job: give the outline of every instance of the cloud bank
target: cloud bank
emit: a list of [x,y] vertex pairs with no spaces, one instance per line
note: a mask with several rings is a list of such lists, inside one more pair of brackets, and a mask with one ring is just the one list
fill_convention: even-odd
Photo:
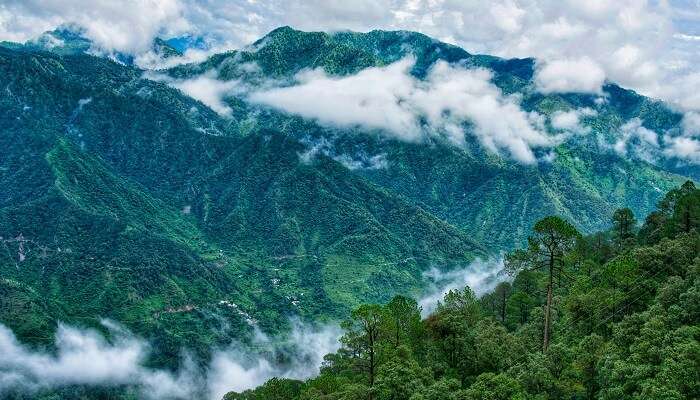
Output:
[[700,165],[700,116],[693,111],[685,114],[679,129],[675,129],[663,132],[656,132],[643,126],[643,121],[638,118],[632,118],[620,126],[617,133],[615,142],[610,144],[601,143],[602,148],[613,151],[622,157],[642,160],[652,164],[657,164],[670,161],[680,166],[687,165]]
[[496,285],[504,279],[504,275],[500,273],[503,269],[503,261],[500,259],[493,259],[484,261],[478,259],[465,268],[444,272],[434,267],[424,273],[424,277],[429,283],[428,288],[424,296],[417,301],[422,310],[422,316],[425,317],[433,313],[437,309],[438,302],[442,301],[447,293],[452,290],[460,290],[467,286],[471,288],[478,297],[494,289]]
[[596,111],[590,108],[582,108],[565,111],[557,111],[551,114],[550,122],[553,129],[577,133],[586,133],[590,132],[590,128],[582,124],[582,119],[588,117],[593,117],[597,115]]
[[535,84],[539,91],[543,93],[564,92],[575,92],[601,94],[603,85],[605,78],[605,71],[597,64],[588,57],[584,57],[580,59],[570,60],[556,60],[551,62],[547,62],[543,65],[538,67],[535,72]]
[[674,137],[667,135],[663,138],[667,146],[663,151],[666,156],[671,158],[675,158],[683,162],[691,164],[700,164],[700,113],[696,112],[690,112],[685,114],[682,124],[681,135]]
[[498,154],[505,153],[520,162],[531,163],[536,161],[535,149],[552,147],[557,139],[543,132],[540,115],[523,112],[516,97],[503,95],[497,87],[491,83],[492,73],[484,69],[465,69],[440,61],[433,66],[424,80],[418,80],[409,73],[415,60],[407,58],[385,67],[367,68],[354,75],[339,78],[326,75],[322,70],[305,71],[297,75],[295,85],[270,89],[251,93],[248,97],[251,101],[317,120],[324,124],[345,127],[360,126],[381,131],[401,140],[416,142],[425,140],[429,136],[443,136],[456,145],[464,145],[466,132],[473,134],[484,147]]
[[[304,380],[317,375],[325,354],[336,352],[340,345],[339,340],[342,332],[338,325],[328,325],[318,328],[313,328],[302,323],[298,320],[292,320],[292,329],[288,339],[282,342],[269,338],[264,334],[260,332],[256,335],[256,346],[271,346],[274,342],[278,349],[268,358],[252,355],[248,351],[240,350],[240,346],[233,346],[228,349],[216,353],[208,369],[207,384],[209,394],[211,399],[219,400],[229,391],[241,392],[261,385],[273,377],[280,377]],[[284,365],[276,364],[271,359],[285,359]]]
[[240,82],[235,80],[229,81],[219,80],[215,71],[211,71],[190,79],[175,79],[160,73],[150,71],[146,71],[144,78],[159,82],[163,82],[174,88],[178,89],[188,96],[203,103],[214,111],[223,116],[230,116],[232,112],[231,108],[224,101],[225,97],[241,93],[244,91],[244,87]]
[[675,102],[687,108],[700,110],[700,75],[696,68],[700,60],[697,44],[700,36],[700,8],[695,0],[669,0],[665,1],[621,0],[616,1],[536,0],[464,1],[440,0],[361,0],[350,2],[338,0],[269,0],[257,1],[191,0],[129,0],[122,2],[102,0],[5,0],[0,5],[0,39],[22,41],[32,38],[63,23],[77,23],[85,27],[87,36],[100,46],[110,50],[137,53],[146,53],[154,36],[172,37],[185,34],[201,37],[208,46],[218,51],[245,46],[278,26],[290,25],[299,29],[331,31],[346,30],[368,31],[374,29],[418,31],[464,48],[473,53],[486,53],[506,57],[536,57],[541,63],[539,82],[544,90],[596,89],[602,76],[645,94]]
[[337,350],[340,329],[333,325],[312,327],[295,320],[292,324],[292,330],[288,337],[271,339],[262,334],[257,335],[255,346],[264,350],[264,354],[255,353],[239,345],[233,344],[228,348],[215,351],[212,360],[205,372],[197,369],[192,361],[184,359],[180,371],[173,372],[149,368],[144,366],[149,354],[149,344],[121,327],[109,321],[102,322],[110,332],[112,339],[108,341],[97,331],[80,329],[60,324],[55,337],[55,353],[32,349],[20,344],[10,329],[0,323],[0,397],[11,391],[32,393],[44,389],[56,389],[72,385],[113,386],[126,385],[136,387],[143,399],[174,399],[207,398],[219,400],[230,390],[241,391],[255,387],[276,376],[305,379],[317,374],[324,355]]
[[620,127],[620,136],[613,148],[617,153],[624,157],[633,156],[648,162],[653,163],[657,160],[660,146],[658,134],[657,133],[642,126],[642,121],[638,118],[633,118]]
[[[105,387],[116,386],[128,386],[137,388],[140,398],[153,400],[203,398],[219,400],[229,391],[241,392],[258,386],[274,377],[281,377],[304,380],[317,375],[324,356],[337,351],[342,331],[336,324],[311,326],[293,318],[291,331],[284,337],[271,338],[257,330],[251,347],[235,342],[225,348],[214,349],[210,364],[203,369],[187,358],[183,359],[180,369],[176,371],[155,369],[145,366],[151,349],[148,343],[117,324],[106,320],[101,322],[109,333],[109,340],[95,330],[78,328],[59,323],[55,336],[55,351],[31,348],[19,342],[10,329],[0,323],[0,397],[6,394],[20,392],[31,394],[41,390],[51,390],[76,385]],[[478,296],[492,290],[501,279],[502,260],[478,260],[463,269],[444,272],[434,267],[423,275],[429,283],[426,293],[419,301],[424,317],[432,313],[448,291],[470,286]]]
[[150,50],[155,37],[161,35],[173,35],[191,30],[192,26],[185,14],[187,5],[179,0],[127,0],[118,2],[105,0],[6,0],[0,4],[0,36],[1,40],[25,41],[35,37],[62,24],[76,24],[85,30],[84,34],[102,49],[137,54]]
[[192,396],[193,381],[184,370],[182,376],[143,367],[148,348],[147,344],[112,323],[105,321],[104,323],[114,336],[113,342],[107,342],[102,335],[92,330],[82,330],[60,324],[55,336],[56,353],[52,354],[31,350],[19,343],[11,331],[0,323],[0,394],[11,389],[22,389],[30,391],[72,385],[133,385],[141,387],[144,398],[186,398]]

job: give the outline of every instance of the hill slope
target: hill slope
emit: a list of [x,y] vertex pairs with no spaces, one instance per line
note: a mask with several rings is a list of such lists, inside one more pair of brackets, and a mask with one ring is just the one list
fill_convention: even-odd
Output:
[[[285,26],[272,32],[246,49],[217,55],[202,63],[180,66],[167,71],[167,75],[180,82],[207,76],[253,89],[232,91],[222,98],[231,107],[232,119],[240,123],[254,121],[255,128],[274,127],[307,143],[309,148],[321,147],[323,153],[345,162],[357,173],[384,187],[408,197],[436,215],[466,231],[495,251],[516,246],[524,242],[527,227],[546,214],[561,214],[576,222],[582,231],[591,232],[603,228],[616,208],[629,206],[639,215],[647,215],[663,193],[683,181],[677,174],[700,178],[698,167],[673,160],[649,160],[612,149],[622,139],[625,123],[639,119],[640,127],[659,133],[678,134],[681,116],[661,103],[612,84],[605,85],[601,94],[563,93],[541,94],[533,81],[535,65],[532,59],[505,60],[490,56],[473,55],[461,49],[413,32],[326,33],[297,31]],[[494,154],[479,143],[478,134],[468,125],[459,127],[466,132],[464,145],[456,146],[443,136],[428,132],[418,141],[397,140],[397,135],[361,125],[333,124],[298,115],[296,104],[290,112],[255,101],[255,92],[259,86],[288,87],[302,86],[309,81],[308,71],[321,71],[329,77],[324,83],[341,80],[372,68],[384,68],[407,58],[412,60],[410,74],[424,84],[431,71],[444,62],[467,69],[486,68],[492,75],[491,82],[505,95],[517,95],[523,112],[535,112],[548,120],[559,113],[579,113],[580,130],[553,148],[554,161],[526,165]],[[382,162],[380,168],[367,161],[380,157]],[[385,72],[378,82],[395,76]],[[561,131],[549,129],[551,136]]]
[[205,355],[212,344],[226,344],[233,338],[245,339],[255,325],[268,332],[284,330],[291,316],[319,319],[340,317],[360,301],[383,301],[398,292],[418,293],[422,272],[433,264],[464,264],[487,251],[460,230],[399,195],[383,189],[328,158],[309,164],[299,157],[305,146],[283,132],[261,129],[243,136],[238,125],[164,84],[142,79],[142,71],[89,55],[62,55],[29,48],[0,49],[3,88],[0,145],[5,150],[0,160],[0,290],[12,307],[2,307],[0,319],[25,340],[48,342],[58,320],[96,327],[102,317],[113,319],[152,339],[163,362],[174,360],[184,346]]
[[[646,128],[674,132],[682,118],[661,104],[610,84],[604,87],[606,102],[590,94],[540,94],[532,83],[534,60],[509,60],[477,55],[411,32],[307,33],[281,27],[244,50],[214,56],[205,62],[153,73],[83,53],[85,43],[51,52],[36,44],[0,46],[0,83],[6,95],[0,97],[0,146],[5,150],[0,160],[0,291],[13,306],[0,311],[0,321],[18,332],[21,339],[46,342],[58,320],[95,326],[101,318],[111,318],[154,340],[165,363],[185,345],[205,354],[210,346],[246,336],[255,324],[270,333],[285,329],[289,316],[317,319],[342,317],[358,303],[387,301],[394,293],[415,294],[421,289],[423,272],[435,265],[449,269],[521,244],[531,223],[545,214],[560,214],[572,220],[586,233],[604,226],[615,208],[628,205],[640,216],[652,210],[662,193],[683,180],[678,171],[697,177],[695,166],[678,167],[664,161],[653,163],[600,149],[598,140],[615,143],[625,122],[637,117]],[[319,68],[330,81],[355,76],[371,68],[389,67],[410,57],[410,77],[420,88],[441,61],[464,69],[487,68],[492,82],[504,96],[515,94],[525,113],[537,112],[547,120],[557,112],[588,108],[596,112],[583,119],[587,132],[553,146],[553,161],[525,164],[484,147],[469,122],[459,126],[467,135],[458,147],[445,138],[444,130],[415,141],[398,140],[381,129],[330,124],[252,100],[251,89],[295,87],[301,74]],[[218,112],[183,93],[196,80],[226,87]]]

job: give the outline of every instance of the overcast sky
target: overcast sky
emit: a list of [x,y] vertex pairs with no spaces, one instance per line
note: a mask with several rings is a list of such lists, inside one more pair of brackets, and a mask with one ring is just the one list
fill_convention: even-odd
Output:
[[486,53],[506,57],[536,57],[542,65],[548,64],[549,78],[562,75],[560,83],[566,85],[572,74],[579,81],[595,85],[601,79],[609,79],[646,94],[665,99],[689,109],[700,110],[700,0],[645,1],[641,0],[504,0],[498,1],[462,0],[121,0],[0,0],[0,40],[24,41],[63,23],[76,23],[84,27],[88,36],[103,48],[136,54],[146,52],[155,36],[171,37],[187,34],[203,37],[214,51],[242,47],[278,26],[289,25],[298,29],[331,31],[344,30],[400,29],[417,31],[460,46],[473,53]]

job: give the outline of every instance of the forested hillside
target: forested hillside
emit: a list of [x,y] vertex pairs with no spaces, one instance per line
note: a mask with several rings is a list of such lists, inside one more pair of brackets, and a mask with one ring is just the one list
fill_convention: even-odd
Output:
[[[608,317],[607,307],[643,313],[653,300],[664,274],[647,281],[643,308],[621,307],[636,295],[634,283],[649,269],[679,268],[679,279],[691,279],[696,204],[675,192],[639,231],[615,242],[608,234],[588,235],[607,226],[616,209],[627,208],[639,217],[649,214],[669,190],[698,175],[698,165],[663,151],[662,142],[684,136],[683,115],[663,103],[607,82],[598,93],[541,93],[534,80],[535,60],[478,55],[415,32],[389,31],[321,33],[281,27],[242,49],[213,55],[204,61],[145,71],[126,54],[95,55],[88,39],[69,29],[58,29],[26,44],[0,42],[0,325],[29,348],[56,351],[55,334],[63,324],[110,335],[103,320],[114,321],[154,349],[145,360],[149,367],[178,371],[185,356],[204,371],[215,350],[235,343],[245,347],[261,335],[284,339],[295,321],[323,324],[345,319],[362,303],[385,304],[396,295],[419,297],[426,292],[429,271],[452,272],[466,269],[476,260],[493,260],[526,243],[530,226],[550,214],[566,220],[567,247],[552,266],[553,294],[545,295],[546,271],[520,272],[495,295],[478,301],[468,291],[450,295],[435,315],[421,323],[412,301],[400,300],[391,307],[411,308],[411,333],[397,332],[393,351],[382,327],[371,379],[360,373],[366,366],[363,334],[356,330],[364,317],[386,325],[384,306],[362,306],[349,326],[345,349],[331,358],[321,377],[308,383],[288,383],[310,397],[337,390],[379,397],[389,369],[422,368],[411,385],[428,398],[434,384],[467,391],[485,370],[528,393],[535,392],[515,370],[533,371],[513,357],[543,361],[563,346],[576,346],[582,329],[574,316],[598,312],[597,322]],[[562,366],[572,353],[561,352],[563,363],[546,371],[557,377],[542,384],[577,392],[577,380]],[[134,387],[78,387],[56,395],[133,396]],[[538,354],[542,302],[550,296],[551,339],[548,352]],[[514,344],[503,347],[498,340],[484,362],[463,355],[496,335]],[[614,328],[607,324],[588,328],[608,349],[614,342]],[[507,265],[533,268],[533,254],[515,251]],[[179,57],[179,52],[158,38],[152,48],[164,58]],[[691,207],[682,230],[674,195]],[[489,106],[485,117],[466,108],[473,104]],[[559,225],[549,218],[537,230]]]
[[[404,198],[367,181],[328,157],[310,165],[298,157],[306,148],[294,138],[265,128],[243,135],[231,120],[222,118],[201,104],[166,85],[140,78],[142,71],[89,55],[61,55],[25,47],[15,50],[0,47],[0,68],[7,95],[0,97],[2,134],[0,142],[0,293],[10,306],[0,308],[0,320],[27,341],[48,344],[59,321],[99,327],[101,318],[111,318],[150,338],[159,349],[162,363],[174,362],[184,347],[206,357],[211,346],[249,337],[254,325],[269,333],[285,332],[292,316],[314,319],[338,318],[366,299],[388,300],[394,292],[419,292],[422,272],[435,262],[445,265],[466,263],[488,251],[465,233]],[[221,321],[211,315],[222,316],[226,329],[219,329]],[[221,305],[222,300],[236,305],[235,309]]]
[[226,395],[225,400],[354,399],[469,400],[544,399],[698,399],[700,394],[700,190],[689,182],[669,192],[640,226],[628,208],[616,211],[609,231],[583,236],[568,222],[558,217],[548,217],[536,222],[526,248],[513,251],[507,256],[506,269],[510,277],[479,299],[469,287],[449,292],[433,314],[422,320],[415,300],[398,295],[385,305],[369,304],[356,308],[343,325],[342,349],[326,356],[321,375],[305,382],[277,378],[254,390]]
[[[489,248],[498,252],[524,243],[528,227],[544,216],[554,214],[565,216],[584,232],[603,229],[615,208],[628,207],[640,214],[649,214],[661,195],[683,181],[678,174],[695,179],[700,177],[697,166],[676,160],[656,160],[644,151],[637,153],[638,138],[623,139],[630,151],[617,152],[613,149],[626,134],[625,129],[631,125],[659,133],[678,134],[682,116],[663,103],[610,83],[604,86],[601,93],[540,93],[534,84],[535,59],[503,59],[487,55],[474,54],[415,32],[388,31],[326,33],[305,32],[282,26],[246,48],[216,55],[201,63],[183,65],[164,71],[176,84],[213,77],[237,89],[222,98],[222,103],[244,130],[262,126],[281,131],[300,140],[315,153],[334,158],[369,180],[413,200],[432,213],[465,231]],[[401,110],[392,107],[393,97],[373,99],[373,87],[394,79],[418,80],[417,87],[434,86],[432,73],[445,64],[470,71],[485,70],[492,75],[489,80],[503,96],[514,95],[523,111],[545,117],[548,136],[554,137],[563,133],[568,139],[552,149],[553,161],[525,165],[508,156],[508,149],[500,148],[498,153],[486,147],[475,124],[471,122],[458,124],[460,145],[455,146],[447,128],[423,121],[429,117],[418,115],[421,133],[410,135],[408,126],[395,132],[363,122],[363,115],[380,120],[373,112],[390,114]],[[322,102],[306,107],[276,99],[295,92],[302,99],[305,92],[292,90],[307,83],[309,71],[327,78],[317,94],[330,93],[328,107],[335,110],[353,106],[352,101],[345,105],[344,96],[368,102],[367,109],[354,110],[356,117],[324,120],[325,115],[305,108],[323,108]],[[444,96],[459,104],[479,103],[481,98],[460,98],[460,74],[446,78],[456,90],[429,100],[448,115],[457,111],[451,104],[438,105]],[[563,129],[554,122],[556,115],[578,115],[579,126]],[[509,131],[506,123],[494,130],[516,141],[522,127]],[[376,83],[366,83],[358,76],[371,70],[378,76]],[[394,73],[397,64],[406,63],[407,75]],[[490,120],[509,119],[504,110],[499,110]],[[270,86],[281,89],[268,91],[269,96],[254,95]],[[404,93],[391,94],[401,103]],[[334,84],[348,84],[334,93]]]

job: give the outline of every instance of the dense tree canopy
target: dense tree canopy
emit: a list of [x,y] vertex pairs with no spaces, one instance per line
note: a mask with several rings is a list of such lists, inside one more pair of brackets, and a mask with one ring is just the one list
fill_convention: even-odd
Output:
[[275,379],[254,390],[228,395],[226,399],[357,399],[416,400],[597,399],[604,400],[661,399],[700,399],[700,248],[699,223],[700,191],[690,182],[670,192],[639,229],[630,210],[618,210],[611,219],[611,231],[582,237],[570,223],[558,217],[547,217],[536,224],[526,249],[514,251],[506,257],[506,266],[513,278],[479,299],[469,287],[448,292],[433,314],[422,321],[416,301],[398,296],[386,305],[366,305],[359,307],[345,324],[341,350],[327,356],[319,376],[304,382]]

